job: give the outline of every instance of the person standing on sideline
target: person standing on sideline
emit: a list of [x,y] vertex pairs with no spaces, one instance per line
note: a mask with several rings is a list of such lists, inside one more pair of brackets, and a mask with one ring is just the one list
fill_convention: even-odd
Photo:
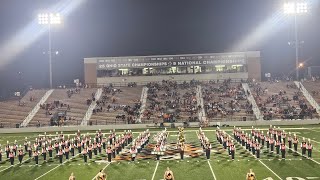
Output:
[[255,174],[252,170],[251,168],[248,174],[247,172],[246,180],[256,180],[256,178]]
[[76,177],[75,177],[73,172],[72,172],[69,178],[69,180],[76,180]]
[[164,174],[164,180],[174,180],[174,176],[172,171],[168,168],[170,167],[167,167],[167,169]]

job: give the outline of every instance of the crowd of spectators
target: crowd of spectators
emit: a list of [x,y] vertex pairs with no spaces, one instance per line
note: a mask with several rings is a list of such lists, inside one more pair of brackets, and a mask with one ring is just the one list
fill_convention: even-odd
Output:
[[[253,95],[258,106],[263,114],[265,120],[280,119],[278,118],[285,119],[298,119],[313,118],[316,113],[315,109],[307,103],[307,101],[300,90],[293,82],[287,81],[285,86],[281,86],[282,82],[271,81],[262,85],[259,83],[250,83],[252,90]],[[281,87],[277,88],[277,92],[269,92],[268,85],[269,83],[270,85],[269,87]]]
[[[246,113],[243,115],[248,115],[252,116],[253,113],[252,108],[252,104],[247,100],[247,96],[245,91],[242,87],[242,83],[232,83],[230,79],[220,82],[210,81],[202,85],[202,94],[204,102],[204,108],[208,119],[217,118],[226,118],[226,117],[230,118],[234,116],[238,116],[241,111]],[[241,118],[243,117],[238,117]]]
[[[123,91],[121,88],[116,88],[111,85],[103,87],[103,91],[102,96],[99,100],[96,100],[96,107],[93,111],[93,114],[114,112],[117,112],[117,115],[115,116],[116,120],[120,120],[129,124],[133,124],[137,123],[137,118],[139,117],[141,104],[140,100],[136,100],[133,104],[130,103],[122,104],[118,102],[122,95]],[[136,83],[130,83],[129,82],[128,87],[132,88],[136,87]],[[95,100],[93,95],[93,100]],[[118,96],[119,98],[116,97]]]
[[153,116],[155,123],[162,122],[174,122],[181,119],[185,122],[186,121],[198,121],[197,117],[199,108],[201,108],[197,106],[196,89],[196,85],[201,84],[197,81],[193,80],[190,82],[184,82],[179,85],[176,81],[170,80],[164,80],[160,83],[154,82],[147,84],[148,89],[147,102],[147,106],[144,112],[143,116],[149,119]]

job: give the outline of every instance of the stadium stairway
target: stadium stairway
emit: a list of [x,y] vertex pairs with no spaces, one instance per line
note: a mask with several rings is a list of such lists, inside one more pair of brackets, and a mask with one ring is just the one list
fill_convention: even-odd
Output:
[[206,119],[206,114],[204,108],[204,103],[202,93],[202,89],[201,85],[198,85],[197,87],[196,96],[197,100],[197,104],[198,108],[200,105],[201,109],[201,110],[198,111],[198,119],[201,120],[206,120],[207,118]]
[[49,89],[51,90],[48,90],[36,105],[33,109],[24,120],[21,125],[21,127],[27,127],[29,123],[33,118],[38,111],[39,111],[40,107],[41,104],[45,103],[49,96],[53,93],[54,89]]
[[255,115],[257,120],[263,120],[263,115],[262,115],[260,110],[256,103],[256,101],[255,101],[253,96],[252,95],[251,91],[247,83],[242,83],[242,86],[246,94],[247,98],[250,102],[252,105],[252,109]]
[[295,84],[300,90],[308,101],[312,106],[312,107],[316,109],[317,112],[320,116],[320,107],[319,105],[313,97],[306,89],[302,83],[297,81],[294,81]]
[[[89,121],[92,115],[93,111],[96,107],[97,104],[96,101],[92,101],[85,115],[82,120],[81,125],[88,125],[88,121]],[[97,89],[97,90],[95,94],[95,99],[98,100],[99,100],[102,94],[102,88],[101,88]]]
[[147,87],[143,87],[141,97],[140,99],[141,105],[139,118],[137,120],[140,124],[141,122],[142,117],[143,119],[143,113],[146,107],[147,96],[148,94],[148,89]]

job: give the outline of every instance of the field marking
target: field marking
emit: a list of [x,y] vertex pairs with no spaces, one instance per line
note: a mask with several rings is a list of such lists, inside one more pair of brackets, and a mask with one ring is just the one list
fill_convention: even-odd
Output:
[[[282,180],[282,178],[278,175],[270,168],[259,159],[259,162],[263,165],[271,172],[279,179]],[[248,150],[244,147],[237,141],[229,134],[227,133],[228,136],[236,142],[238,143],[236,144],[238,144],[244,149],[248,152]],[[256,158],[255,154],[254,156],[250,151],[249,154],[250,154],[255,158]]]
[[283,179],[280,177],[272,170],[265,164],[260,160],[258,161],[262,164],[270,171],[281,180]]
[[[111,163],[108,163],[102,170],[102,172],[108,167]],[[94,178],[91,179],[94,180],[95,180],[99,173],[97,173]]]
[[152,177],[152,180],[154,180],[155,175],[159,164],[159,161],[157,161],[157,163]]
[[[10,168],[16,166],[21,164],[14,164],[15,165],[13,165],[1,170],[0,172],[2,172]],[[26,159],[26,160],[21,162],[21,163],[22,164],[27,161],[31,159],[32,158],[30,158]]]
[[78,156],[80,155],[78,154],[72,158],[70,158],[70,159],[65,161],[61,164],[60,164],[52,169],[43,174],[35,179],[36,180],[37,180],[46,175],[52,171],[56,169],[67,162],[68,162]]
[[217,179],[211,165],[209,161],[210,160],[207,161],[212,174],[214,179],[215,180]]

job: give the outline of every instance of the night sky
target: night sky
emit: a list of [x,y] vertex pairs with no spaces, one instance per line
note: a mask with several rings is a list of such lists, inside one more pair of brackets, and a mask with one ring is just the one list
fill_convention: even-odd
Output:
[[[42,53],[48,51],[48,33],[44,33],[33,42],[16,53],[15,49],[19,47],[19,42],[15,42],[18,47],[10,47],[15,56],[7,58],[1,48],[6,47],[9,41],[25,28],[31,22],[37,20],[37,14],[45,11],[58,4],[64,3],[70,5],[77,1],[83,1],[63,18],[63,24],[52,29],[52,45],[54,51],[59,51],[59,55],[53,57],[53,79],[54,85],[65,84],[71,84],[75,78],[83,79],[83,57],[116,56],[153,55],[196,53],[208,53],[253,50],[261,50],[262,68],[263,72],[270,72],[274,74],[287,74],[293,71],[295,62],[294,55],[294,48],[288,45],[288,41],[293,41],[294,35],[294,18],[282,15],[283,1],[278,0],[146,0],[14,0],[0,0],[0,95],[4,96],[10,92],[22,89],[30,85],[37,88],[48,87],[49,75],[48,71],[49,67],[47,55]],[[309,13],[298,18],[299,22],[299,36],[304,43],[301,49],[301,61],[308,60],[307,65],[320,65],[320,12],[319,3],[314,3]],[[29,40],[33,32],[29,30],[20,40],[25,41]],[[258,34],[258,39],[253,36],[254,32]],[[268,21],[272,16],[275,21]]]

